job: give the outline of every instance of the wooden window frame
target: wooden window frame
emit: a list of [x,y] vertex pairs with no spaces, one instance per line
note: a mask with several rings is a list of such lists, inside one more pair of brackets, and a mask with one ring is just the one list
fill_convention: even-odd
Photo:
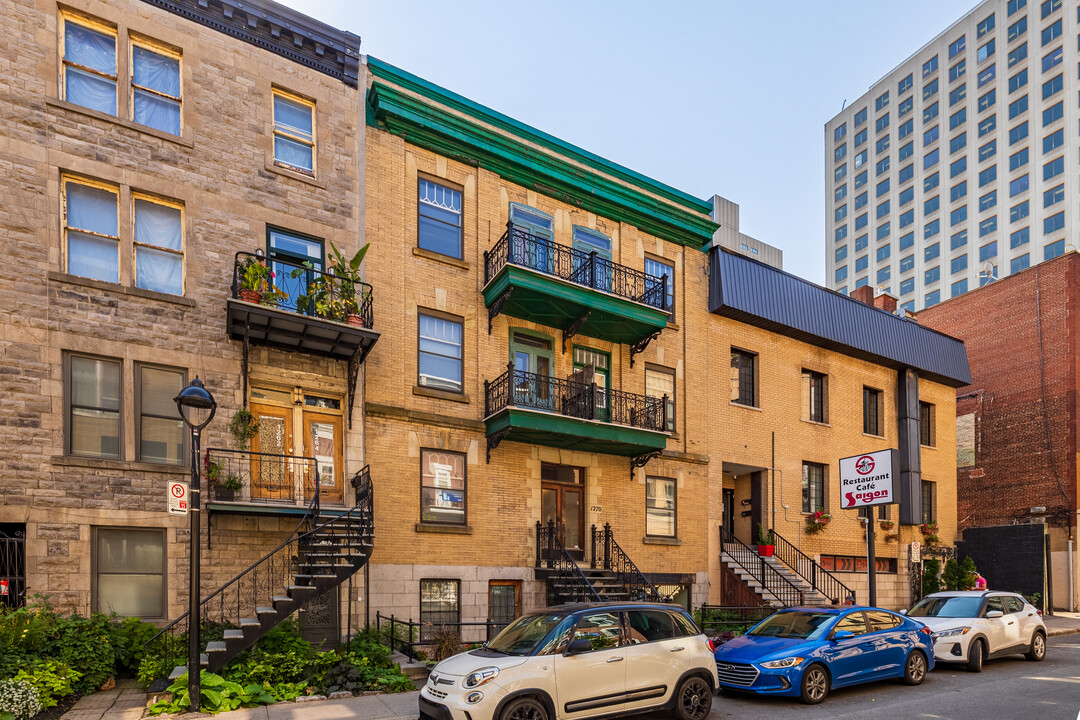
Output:
[[[416,324],[416,387],[424,388],[457,395],[465,395],[465,318],[460,316],[422,307],[417,307]],[[459,361],[461,365],[461,387],[457,389],[450,389],[442,387],[436,387],[421,383],[420,362],[420,327],[421,317],[425,316],[456,323],[461,326],[462,335],[461,346],[461,357]]]
[[[135,460],[141,462],[147,462],[142,459],[142,433],[143,425],[142,398],[142,376],[144,368],[179,373],[181,377],[181,390],[188,385],[188,372],[186,368],[151,363],[135,362],[134,367],[134,380],[133,393],[134,397],[135,453]],[[175,464],[178,467],[190,467],[190,452],[189,435],[185,428],[182,432],[182,445],[180,462]],[[163,419],[173,419],[155,415],[147,415],[147,417]],[[182,419],[178,414],[177,419]]]
[[814,479],[807,475],[807,468],[819,468],[821,472],[821,507],[817,508],[813,507],[813,493],[802,499],[802,512],[805,514],[811,514],[820,509],[825,512],[828,512],[828,501],[829,497],[828,488],[828,466],[824,464],[810,461],[802,461],[803,474],[801,488],[810,486]]
[[[827,425],[829,421],[828,402],[828,375],[815,371],[803,368],[801,373],[803,390],[802,397],[803,420]],[[817,401],[815,410],[815,395]]]
[[[659,538],[678,539],[678,482],[676,478],[661,476],[649,475],[646,477],[645,490],[645,536],[652,538]],[[675,501],[672,511],[672,535],[649,533],[648,510],[648,484],[649,480],[668,482],[672,483],[675,491],[673,496]]]
[[163,620],[167,619],[169,610],[168,583],[169,568],[168,547],[168,538],[165,528],[133,526],[91,526],[91,559],[90,580],[91,612],[103,612],[99,606],[99,578],[98,538],[101,530],[112,531],[127,531],[155,532],[161,535],[162,557],[161,577],[162,589],[162,614],[157,616],[131,616],[148,621]]
[[924,447],[936,447],[935,406],[929,402],[919,401],[920,413],[920,445]]
[[[758,354],[751,351],[732,346],[730,351],[733,358],[737,354],[740,358],[738,382],[739,392],[739,397],[730,401],[731,403],[747,407],[760,408],[758,388]],[[753,394],[749,403],[745,402],[742,392],[743,386],[743,375],[744,369],[742,359],[749,361],[750,381],[749,386]]]
[[[468,495],[468,457],[467,453],[460,452],[438,448],[426,447],[420,447],[419,464],[420,473],[419,480],[420,522],[425,525],[436,525],[448,527],[468,527],[468,512],[469,508]],[[425,467],[424,463],[425,453],[437,453],[455,455],[463,458],[462,469],[462,489],[463,503],[462,518],[460,522],[424,518],[424,504],[423,495],[425,487],[424,482],[424,475]]]
[[[186,212],[185,205],[181,202],[142,192],[132,190],[130,199],[131,217],[131,283],[132,287],[138,287],[138,248],[143,247],[160,252],[179,256],[181,271],[181,290],[177,297],[186,297],[186,262],[187,258],[186,247]],[[137,200],[180,210],[180,250],[135,241],[136,215],[135,206]],[[164,291],[155,291],[165,294],[171,294]]]
[[[123,461],[125,457],[124,389],[125,383],[124,363],[123,359],[78,352],[64,352],[63,357],[64,426],[64,455],[74,457],[88,457],[110,461]],[[72,383],[71,360],[74,357],[84,358],[116,364],[119,369],[118,387],[120,396],[117,412],[118,417],[117,422],[118,451],[116,458],[105,458],[98,456],[75,454],[72,449],[72,412],[73,406],[72,401],[73,387]]]
[[[921,524],[931,524],[936,522],[937,512],[937,482],[922,479],[920,487]],[[924,501],[926,500],[926,495],[929,495],[929,513]]]
[[[117,250],[116,261],[116,279],[115,284],[122,284],[123,274],[121,264],[122,251],[120,213],[121,189],[119,185],[72,174],[62,173],[60,179],[62,242],[63,267],[65,273],[82,277],[90,277],[72,271],[70,259],[69,244],[69,232],[73,231],[108,240],[115,241]],[[69,224],[68,219],[68,184],[80,185],[113,193],[116,197],[116,208],[117,236],[111,236],[92,230],[76,227]],[[96,278],[90,278],[105,282],[112,282]]]
[[488,614],[487,619],[494,622],[494,617],[491,592],[493,587],[511,587],[515,588],[515,596],[514,619],[520,617],[522,613],[522,580],[515,580],[491,579],[488,583]]
[[[120,44],[118,32],[116,27],[89,17],[62,11],[60,14],[61,24],[59,31],[60,71],[59,85],[60,89],[60,97],[66,102],[73,102],[68,99],[67,75],[66,68],[72,67],[100,78],[104,78],[112,81],[114,85],[115,106],[111,115],[118,117],[120,112],[119,71],[119,60]],[[109,75],[97,70],[68,60],[66,50],[66,26],[69,22],[93,31],[113,36],[114,42],[114,75]]]
[[675,278],[675,264],[673,260],[669,260],[658,256],[646,253],[645,260],[657,263],[666,267],[670,272],[669,276],[671,291],[670,299],[668,298],[667,291],[667,287],[664,288],[665,300],[670,300],[670,306],[665,309],[670,315],[671,319],[674,320],[676,303],[675,292],[676,283]]
[[[416,247],[420,250],[456,260],[464,260],[464,238],[465,190],[462,186],[442,178],[421,173],[417,175],[416,188],[417,186],[416,205],[417,228]],[[457,228],[458,232],[458,252],[455,256],[420,246],[420,228],[421,208],[424,203],[420,200],[420,184],[425,182],[441,186],[459,193],[461,197],[460,223]],[[445,225],[441,220],[434,220]]]
[[[135,124],[135,91],[139,90],[168,100],[175,101],[179,106],[180,127],[176,137],[182,137],[184,129],[183,78],[184,69],[182,52],[180,50],[146,38],[141,36],[129,36],[128,49],[129,90],[128,99],[129,106],[128,115],[131,121]],[[166,56],[177,60],[180,95],[172,96],[145,86],[137,85],[135,81],[135,47],[139,47],[156,54]],[[172,135],[167,131],[157,128],[152,129]]]
[[421,625],[425,624],[424,613],[423,588],[425,583],[441,583],[450,582],[456,584],[457,588],[456,595],[457,599],[456,614],[457,612],[455,623],[461,623],[462,598],[461,591],[461,579],[457,578],[437,578],[425,577],[418,580],[418,613]]
[[671,376],[672,393],[668,398],[668,423],[667,432],[673,433],[677,432],[676,414],[677,410],[677,404],[676,400],[678,387],[676,371],[672,368],[667,367],[646,362],[645,367],[646,378],[645,379],[646,395],[648,387],[648,373],[652,372]]
[[[885,433],[882,420],[881,410],[884,394],[882,390],[868,386],[863,386],[863,433],[877,437],[883,437]],[[871,410],[869,398],[873,396],[873,401],[872,416],[870,413]]]
[[[272,143],[271,152],[272,162],[276,167],[280,167],[312,177],[318,177],[318,156],[316,102],[299,94],[274,86],[271,93],[271,127]],[[311,115],[311,136],[310,140],[285,129],[279,129],[276,120],[275,99],[279,96],[289,102],[308,107]],[[312,154],[312,166],[310,170],[278,159],[276,151],[276,140],[279,135],[295,142],[310,146]]]

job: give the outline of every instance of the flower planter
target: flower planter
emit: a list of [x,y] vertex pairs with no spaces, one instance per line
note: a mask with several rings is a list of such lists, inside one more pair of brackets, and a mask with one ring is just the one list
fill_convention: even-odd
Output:
[[215,487],[214,490],[215,499],[219,501],[228,502],[234,501],[235,497],[235,490]]
[[775,545],[757,545],[760,558],[761,557],[773,557],[775,550]]
[[239,299],[243,301],[255,304],[260,304],[262,299],[262,294],[260,291],[248,289],[241,289],[238,291]]
[[355,313],[349,313],[346,317],[346,323],[353,326],[364,327],[365,325],[362,315]]

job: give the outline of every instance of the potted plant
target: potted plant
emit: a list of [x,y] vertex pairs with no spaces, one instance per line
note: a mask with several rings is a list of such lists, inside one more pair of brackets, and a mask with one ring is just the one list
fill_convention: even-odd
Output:
[[818,510],[807,515],[806,520],[805,530],[807,534],[816,534],[822,532],[827,524],[831,521],[831,515],[822,510]]
[[939,525],[935,522],[928,523],[925,523],[918,528],[923,535],[927,545],[935,545],[940,542],[939,531]]
[[236,447],[240,449],[246,449],[250,440],[259,432],[259,423],[252,414],[246,407],[241,406],[234,414],[229,423],[228,428],[233,437]]
[[211,485],[215,484],[220,480],[221,476],[224,471],[224,467],[222,461],[211,459],[209,452],[207,452],[204,461],[204,474]]
[[[363,326],[364,321],[359,309],[365,301],[368,290],[363,284],[360,275],[360,268],[370,244],[366,244],[357,251],[352,258],[345,258],[330,240],[331,253],[328,262],[330,269],[339,282],[339,298],[340,304],[339,311],[345,322],[352,325]],[[356,297],[359,291],[360,297]]]
[[887,532],[893,530],[894,524],[892,521],[884,520],[879,522],[879,526],[882,530]]
[[256,304],[261,303],[263,296],[271,285],[270,279],[274,276],[271,269],[266,265],[264,259],[248,255],[240,262],[239,271],[240,286],[238,292],[239,299]]
[[775,549],[773,534],[771,528],[767,533],[760,522],[758,525],[758,548],[759,556],[764,557],[773,557]]
[[889,533],[891,534],[886,534],[884,538],[885,542],[898,542],[898,533]]
[[215,493],[215,498],[220,501],[226,501],[230,502],[234,500],[236,491],[241,490],[244,484],[242,475],[228,471],[223,478],[219,478],[216,483],[212,483]]

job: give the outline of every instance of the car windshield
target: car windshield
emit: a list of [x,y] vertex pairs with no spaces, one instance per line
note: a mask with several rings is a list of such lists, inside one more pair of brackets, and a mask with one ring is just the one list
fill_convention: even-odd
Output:
[[983,597],[973,596],[954,596],[952,597],[931,597],[925,598],[915,605],[907,614],[911,617],[969,618],[977,618]]
[[836,614],[799,611],[777,613],[767,618],[751,630],[747,635],[804,639],[809,639],[819,636],[831,620],[836,618]]
[[544,639],[566,616],[551,614],[535,614],[522,616],[503,629],[494,639],[487,643],[486,649],[510,655],[528,655],[534,652]]

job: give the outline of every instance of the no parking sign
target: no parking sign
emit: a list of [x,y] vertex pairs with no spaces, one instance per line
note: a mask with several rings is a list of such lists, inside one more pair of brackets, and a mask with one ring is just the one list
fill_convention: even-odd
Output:
[[189,483],[174,481],[168,484],[168,510],[169,514],[184,515],[188,515],[189,501]]

